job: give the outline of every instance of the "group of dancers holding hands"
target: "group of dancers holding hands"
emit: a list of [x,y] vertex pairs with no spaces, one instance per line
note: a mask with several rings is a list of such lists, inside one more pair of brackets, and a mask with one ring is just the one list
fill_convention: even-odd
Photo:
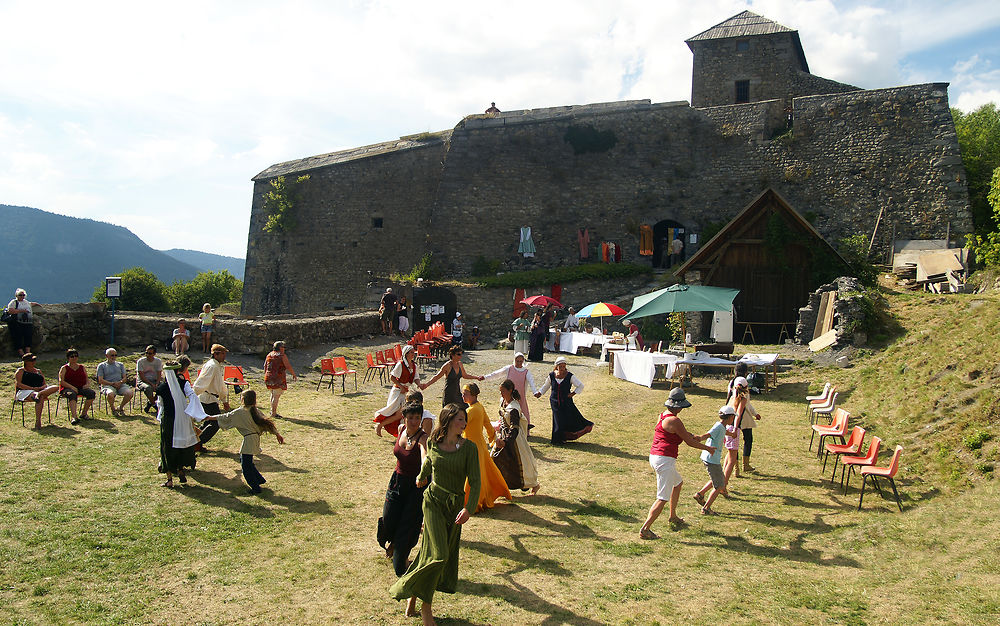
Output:
[[[407,599],[406,615],[417,616],[416,599],[423,601],[419,612],[425,624],[434,623],[431,607],[434,591],[455,592],[461,527],[471,515],[493,506],[498,498],[512,500],[511,489],[534,495],[540,488],[536,463],[528,442],[529,412],[524,394],[529,386],[536,398],[551,389],[550,403],[553,411],[552,443],[560,444],[588,433],[594,425],[582,417],[571,398],[584,389],[582,382],[567,369],[566,359],[560,357],[545,383],[539,389],[524,364],[525,354],[516,353],[513,363],[484,376],[470,375],[461,363],[462,347],[452,347],[449,359],[427,383],[421,383],[412,346],[404,346],[401,358],[389,375],[392,386],[386,406],[375,413],[376,432],[380,437],[384,430],[395,437],[393,452],[397,462],[390,479],[376,533],[377,541],[391,560],[398,579],[389,590],[394,599]],[[474,381],[459,388],[461,379],[481,380],[501,377],[498,420],[491,422],[479,398],[481,389]],[[424,408],[422,391],[442,377],[446,380],[442,410],[435,425],[434,415]],[[423,525],[423,538],[417,558],[411,563],[408,558],[419,537]]]

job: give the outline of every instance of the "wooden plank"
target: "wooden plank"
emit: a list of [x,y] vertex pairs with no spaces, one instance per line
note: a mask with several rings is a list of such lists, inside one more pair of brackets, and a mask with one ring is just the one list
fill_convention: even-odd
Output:
[[944,274],[950,271],[964,271],[964,267],[953,249],[935,252],[926,252],[920,255],[917,260],[917,280],[921,281],[933,276]]
[[833,320],[835,309],[835,304],[837,300],[837,294],[836,290],[831,292],[828,292],[830,296],[830,300],[824,317],[823,326],[821,329],[821,335],[833,329]]
[[824,292],[821,297],[820,307],[818,311],[813,335],[815,339],[830,329],[825,327],[828,310],[832,310],[833,306],[832,304],[834,300],[836,292]]
[[836,342],[837,338],[836,330],[831,330],[813,340],[809,344],[809,348],[812,352],[816,352],[832,345]]

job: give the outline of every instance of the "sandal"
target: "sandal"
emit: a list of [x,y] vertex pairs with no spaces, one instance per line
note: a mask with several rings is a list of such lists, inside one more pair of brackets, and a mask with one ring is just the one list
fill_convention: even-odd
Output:
[[639,535],[640,539],[647,540],[655,540],[660,538],[652,531],[648,529],[641,529]]
[[705,506],[705,501],[704,497],[701,493],[697,493],[695,494],[694,494],[693,498],[697,503],[703,507]]
[[168,480],[161,484],[161,487],[168,488],[173,488],[174,486],[172,480]]
[[702,507],[701,512],[703,515],[707,515],[709,516],[714,515],[718,515],[717,514],[714,510],[707,508]]

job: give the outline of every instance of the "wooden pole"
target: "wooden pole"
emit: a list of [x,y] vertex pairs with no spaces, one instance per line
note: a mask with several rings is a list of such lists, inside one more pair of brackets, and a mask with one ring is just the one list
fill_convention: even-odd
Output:
[[881,220],[884,212],[884,205],[880,210],[873,232],[868,250],[868,256],[870,256],[879,226]]

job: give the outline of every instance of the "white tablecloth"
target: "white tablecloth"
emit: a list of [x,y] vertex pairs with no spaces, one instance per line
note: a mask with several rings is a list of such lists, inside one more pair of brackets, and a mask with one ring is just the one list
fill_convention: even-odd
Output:
[[674,368],[680,357],[668,354],[629,350],[627,351],[616,351],[614,358],[614,375],[619,378],[649,387],[651,387],[655,374],[655,366],[660,365],[666,365],[667,369],[666,376],[671,379]]
[[[579,348],[589,348],[596,344],[603,344],[605,341],[605,336],[578,332],[562,332],[560,335],[560,342],[559,351],[576,355]],[[550,335],[546,343],[546,348],[550,351],[554,351],[554,345],[555,331],[550,329]]]
[[[609,350],[624,351],[626,347],[625,343],[620,344],[610,343],[610,337],[607,337],[603,344],[601,354],[598,358],[601,362],[607,361],[607,353]],[[637,348],[634,339],[629,340],[628,346],[629,350],[637,350]]]
[[775,353],[759,354],[749,353],[742,357],[739,361],[745,363],[749,366],[770,366],[775,364],[779,354]]
[[691,365],[717,367],[734,367],[737,363],[731,360],[714,357],[705,353],[699,352],[697,353],[689,354],[684,358],[676,362]]

